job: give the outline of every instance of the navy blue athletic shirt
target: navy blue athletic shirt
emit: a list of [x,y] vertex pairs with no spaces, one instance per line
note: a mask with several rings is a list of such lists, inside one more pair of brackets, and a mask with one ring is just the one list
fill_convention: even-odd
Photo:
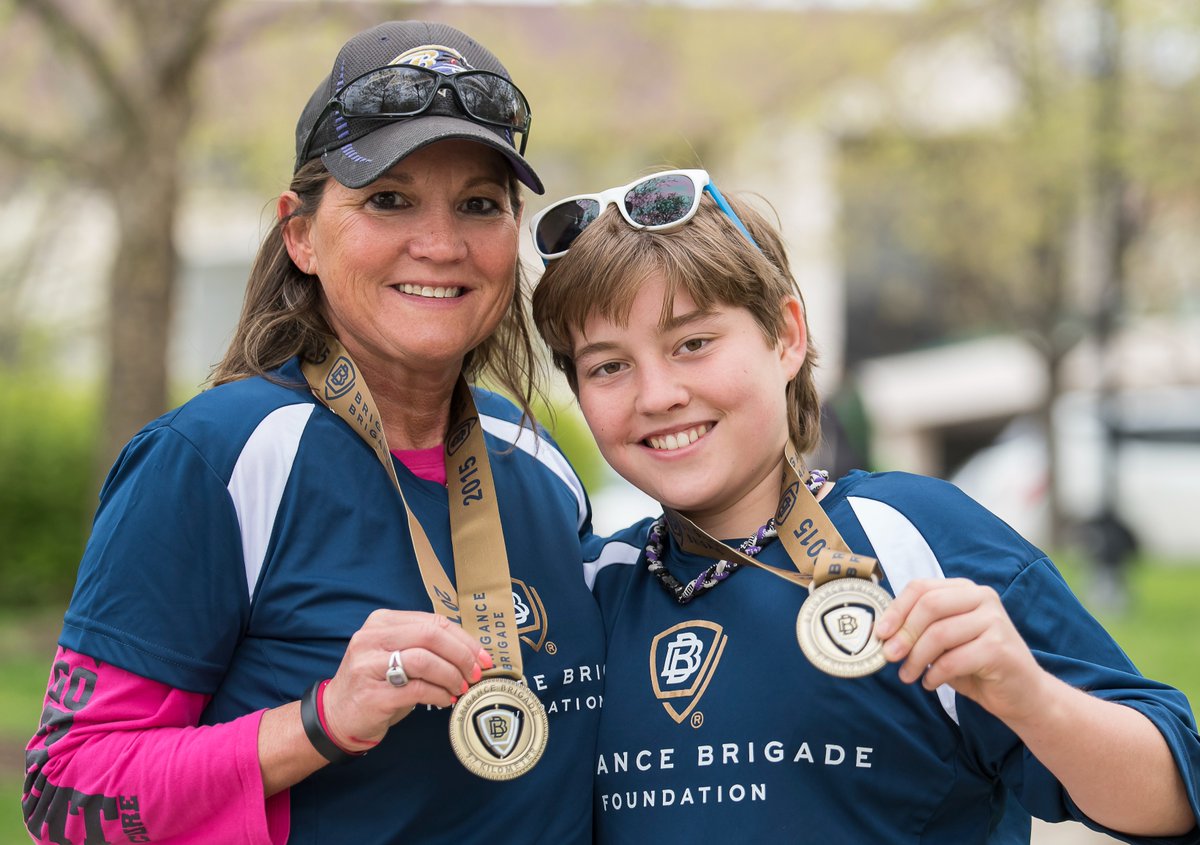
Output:
[[[598,843],[791,842],[961,845],[1029,842],[1031,814],[1050,821],[1077,819],[1089,825],[1058,783],[1003,724],[947,687],[931,692],[899,680],[896,664],[862,679],[836,679],[812,667],[797,646],[795,619],[808,591],[748,566],[687,605],[680,606],[646,570],[641,550],[648,525],[644,523],[590,549],[588,567],[609,636],[605,697],[595,764]],[[917,475],[850,473],[821,502],[852,551],[878,557],[893,595],[917,577],[964,577],[994,587],[1040,664],[1072,685],[1140,710],[1162,731],[1182,771],[1194,812],[1199,812],[1200,743],[1188,703],[1182,693],[1143,677],[1098,623],[1082,607],[1046,556],[953,486]],[[668,541],[664,560],[675,577],[686,584],[712,562],[681,551]],[[760,553],[765,563],[791,568],[778,541]],[[1198,842],[1200,833],[1186,837],[1153,842]]]
[[[375,608],[432,610],[416,564],[399,496],[375,455],[351,428],[313,400],[294,360],[277,373],[291,388],[256,377],[213,388],[144,428],[126,447],[106,483],[60,644],[173,687],[213,696],[201,721],[212,724],[298,699],[313,680],[334,675],[349,638]],[[547,753],[529,774],[500,784],[469,774],[452,754],[448,738],[449,711],[420,708],[392,728],[380,746],[350,764],[325,768],[291,788],[291,843],[591,842],[592,749],[602,698],[604,646],[600,616],[581,569],[581,537],[590,533],[590,510],[582,485],[549,437],[520,428],[515,406],[481,389],[474,393],[489,447],[509,558],[526,678],[547,708],[550,727]],[[444,487],[415,477],[397,461],[396,470],[406,496],[453,581],[447,497]]]

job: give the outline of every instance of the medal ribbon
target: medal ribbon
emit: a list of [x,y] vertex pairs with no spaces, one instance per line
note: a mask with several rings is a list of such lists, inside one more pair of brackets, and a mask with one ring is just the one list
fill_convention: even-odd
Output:
[[664,507],[667,524],[674,540],[685,551],[716,560],[735,560],[744,565],[757,567],[792,583],[812,589],[837,578],[856,577],[871,580],[879,571],[877,559],[867,556],[854,554],[801,478],[796,450],[789,440],[784,449],[784,470],[779,504],[775,518],[778,535],[797,571],[791,572],[764,563],[715,539],[679,512]]
[[460,377],[454,393],[455,416],[446,439],[444,456],[449,488],[451,533],[459,590],[454,589],[427,536],[407,502],[397,476],[377,406],[345,347],[335,338],[327,337],[324,351],[314,359],[306,359],[301,367],[315,398],[341,418],[374,450],[401,498],[421,576],[434,611],[459,624],[478,639],[493,660],[494,667],[482,676],[524,679],[506,549],[486,444],[478,414],[466,381]]

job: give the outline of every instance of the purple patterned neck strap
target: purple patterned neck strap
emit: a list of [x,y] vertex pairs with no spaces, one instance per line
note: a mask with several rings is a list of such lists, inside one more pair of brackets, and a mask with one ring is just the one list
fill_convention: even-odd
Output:
[[[645,549],[648,570],[675,599],[680,604],[686,604],[701,594],[708,591],[740,569],[741,565],[738,561],[720,560],[708,567],[689,583],[683,584],[668,571],[663,560],[664,539],[667,532],[665,518],[660,516],[651,526]],[[745,554],[752,557],[778,535],[775,520],[771,518],[740,545],[739,550]],[[803,481],[810,493],[815,495],[828,480],[829,472],[824,470],[811,470]]]

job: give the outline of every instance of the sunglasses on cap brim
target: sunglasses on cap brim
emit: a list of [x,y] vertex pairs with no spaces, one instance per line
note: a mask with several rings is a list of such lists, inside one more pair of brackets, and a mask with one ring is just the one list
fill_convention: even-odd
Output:
[[747,229],[717,188],[705,170],[691,169],[666,171],[643,177],[627,185],[592,194],[577,195],[554,203],[533,216],[530,225],[536,250],[545,263],[564,255],[583,231],[598,218],[609,204],[615,205],[626,222],[633,228],[651,231],[661,231],[681,226],[695,216],[700,204],[701,195],[707,191],[718,207],[755,247],[759,248]]
[[[518,154],[524,155],[531,121],[531,110],[527,99],[511,81],[495,73],[472,70],[449,74],[413,65],[394,65],[371,70],[350,81],[327,103],[308,134],[300,160],[304,161],[344,145],[349,131],[339,131],[337,140],[319,149],[310,149],[323,122],[334,112],[342,118],[404,119],[414,117],[428,110],[443,89],[452,91],[463,113],[473,121],[521,134]],[[516,146],[510,134],[509,140]]]

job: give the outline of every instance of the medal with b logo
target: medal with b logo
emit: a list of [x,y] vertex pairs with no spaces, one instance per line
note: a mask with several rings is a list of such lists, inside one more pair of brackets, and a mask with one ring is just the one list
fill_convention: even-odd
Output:
[[813,665],[828,674],[840,677],[861,677],[877,671],[886,663],[879,640],[874,635],[874,626],[891,600],[884,589],[870,580],[853,577],[833,580],[813,589],[801,608],[796,621],[796,632],[801,650]]
[[826,547],[814,555],[810,594],[801,607],[796,622],[796,633],[801,650],[813,665],[826,673],[839,677],[861,677],[875,672],[886,664],[880,641],[874,634],[875,624],[891,602],[891,597],[875,580],[877,560]]
[[548,719],[543,704],[524,683],[508,678],[486,678],[473,686],[455,703],[450,722],[450,742],[455,755],[469,771],[482,778],[500,781],[516,778],[530,770],[542,756],[548,740]]
[[[452,585],[421,525],[405,501],[383,430],[367,385],[359,379],[349,354],[336,338],[329,337],[323,352],[304,362],[304,374],[314,394],[359,434],[374,450],[397,491],[404,508],[418,566],[433,609],[474,635],[492,659],[493,667],[459,699],[450,716],[450,742],[457,757],[474,775],[493,780],[508,780],[524,774],[536,764],[544,752],[548,737],[548,718],[543,704],[523,682],[520,634],[499,509],[484,434],[470,390],[461,376],[455,388],[455,406],[459,409],[447,436],[444,449],[453,551],[458,588]],[[470,613],[461,613],[461,597],[470,597]]]
[[778,507],[773,521],[778,536],[796,570],[792,572],[776,568],[720,543],[678,512],[665,508],[666,522],[676,543],[684,550],[718,560],[728,559],[764,570],[810,591],[796,619],[797,638],[802,652],[816,668],[838,677],[860,677],[873,673],[887,664],[880,643],[874,633],[877,622],[892,600],[888,593],[878,584],[878,563],[874,558],[853,554],[819,503],[798,470],[799,460],[790,441],[784,449],[784,475]]

